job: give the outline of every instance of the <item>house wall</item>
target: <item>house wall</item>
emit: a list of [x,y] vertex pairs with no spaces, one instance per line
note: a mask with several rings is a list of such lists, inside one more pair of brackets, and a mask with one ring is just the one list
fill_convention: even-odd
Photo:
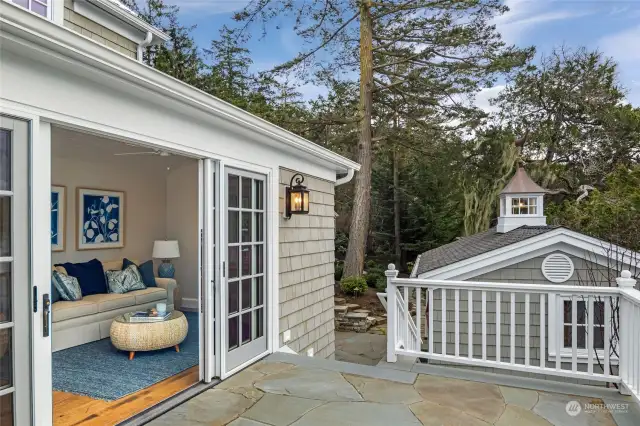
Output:
[[79,14],[73,10],[73,0],[64,0],[64,18],[63,25],[89,38],[130,57],[135,59],[137,56],[137,49],[138,45],[134,42],[111,30]]
[[[151,258],[153,243],[155,239],[164,239],[166,234],[166,195],[165,174],[156,168],[146,167],[140,164],[136,167],[132,167],[129,161],[121,163],[113,159],[100,159],[89,161],[70,158],[62,158],[53,156],[51,164],[52,169],[51,176],[52,184],[66,186],[67,199],[65,225],[65,250],[61,252],[52,252],[52,263],[75,262],[83,262],[96,258],[100,260],[115,260],[127,257],[144,261]],[[77,220],[76,196],[78,187],[87,188],[100,188],[125,192],[125,247],[116,249],[92,250],[77,250],[76,236]]]
[[[314,356],[325,358],[332,358],[335,352],[334,317],[334,212],[334,183],[313,177],[305,174],[305,184],[310,192],[309,215],[293,215],[289,221],[280,216],[279,245],[279,274],[280,346],[285,344],[298,353],[307,354],[308,348],[313,348]],[[284,212],[284,200],[285,190],[295,172],[281,167],[280,172],[280,214]],[[291,341],[283,342],[283,333],[287,330],[291,330]]]
[[179,241],[180,257],[171,261],[175,266],[175,277],[178,283],[178,288],[176,306],[192,309],[198,309],[199,284],[200,280],[199,271],[199,226],[198,207],[199,203],[198,184],[198,162],[195,160],[168,172],[166,183],[166,239]]
[[[471,278],[465,281],[541,284],[553,284],[544,277],[541,271],[542,262],[548,255],[544,255],[529,259],[516,264]],[[617,273],[587,260],[566,253],[573,262],[575,269],[571,278],[561,285],[585,285],[610,286],[607,276],[615,278]],[[538,295],[530,295],[530,365],[539,366],[541,357],[540,349],[540,300]],[[516,325],[515,342],[515,362],[521,364],[525,362],[525,294],[516,294],[515,303],[515,319]],[[501,361],[510,361],[510,293],[502,291],[500,308],[501,314]],[[487,292],[486,310],[487,314],[487,359],[496,360],[496,292]],[[473,357],[482,359],[482,312],[481,291],[473,291]],[[468,314],[468,298],[467,291],[460,291],[459,323],[460,335],[460,356],[468,356]],[[448,354],[455,354],[455,298],[453,289],[447,292],[447,324],[446,333]],[[442,354],[442,311],[441,307],[442,299],[441,290],[434,290],[434,351]],[[549,351],[549,314],[548,297],[545,301],[546,350]],[[459,368],[468,368],[476,370],[499,372],[504,370],[481,367],[464,366]],[[514,372],[510,371],[510,375],[541,377],[536,374]],[[561,380],[576,383],[589,383],[581,380],[561,378]],[[555,358],[549,361],[547,354],[546,366],[555,367]],[[586,364],[579,365],[579,369],[586,371]],[[570,363],[563,363],[563,368],[570,368]],[[443,364],[440,362],[430,362],[434,364]],[[599,369],[595,365],[594,372]],[[553,380],[559,380],[554,375]]]

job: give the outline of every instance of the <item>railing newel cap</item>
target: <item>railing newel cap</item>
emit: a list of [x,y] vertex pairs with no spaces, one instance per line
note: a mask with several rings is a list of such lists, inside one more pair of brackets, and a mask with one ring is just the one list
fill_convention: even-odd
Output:
[[385,271],[385,276],[389,278],[395,278],[397,277],[399,272],[396,268],[394,264],[390,263],[389,265],[388,263],[388,269],[389,270]]

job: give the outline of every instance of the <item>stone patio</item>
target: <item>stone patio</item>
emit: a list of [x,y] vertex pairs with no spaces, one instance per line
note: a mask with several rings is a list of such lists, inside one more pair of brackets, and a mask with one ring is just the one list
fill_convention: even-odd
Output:
[[386,356],[386,349],[387,339],[384,335],[369,333],[347,332],[335,331],[335,345],[336,349],[335,356],[335,360],[365,365],[377,365],[382,358]]
[[[554,425],[561,426],[585,425],[592,426],[616,425],[609,412],[587,413],[583,411],[571,417],[565,409],[569,401],[577,401],[582,407],[586,403],[603,403],[598,399],[550,393],[450,378],[390,370],[379,367],[358,366],[350,372],[337,371],[348,364],[324,360],[302,359],[300,363],[279,362],[275,359],[257,363],[151,422],[151,426],[185,426],[208,425],[259,426],[263,425],[286,426],[364,425],[368,426],[443,425],[473,426],[477,425],[520,426]],[[371,374],[377,378],[352,373]]]

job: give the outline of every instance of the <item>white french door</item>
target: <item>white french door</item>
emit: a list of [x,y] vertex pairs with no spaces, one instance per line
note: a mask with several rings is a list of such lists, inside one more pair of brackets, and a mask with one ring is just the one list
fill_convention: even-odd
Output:
[[33,424],[32,409],[31,346],[31,292],[29,264],[29,191],[28,182],[29,160],[29,122],[0,116],[0,425],[5,426],[17,426]]
[[267,350],[267,299],[266,242],[267,238],[266,221],[267,194],[265,175],[225,167],[224,178],[224,236],[225,264],[222,281],[223,289],[222,346],[224,354],[224,371],[228,372],[263,353]]

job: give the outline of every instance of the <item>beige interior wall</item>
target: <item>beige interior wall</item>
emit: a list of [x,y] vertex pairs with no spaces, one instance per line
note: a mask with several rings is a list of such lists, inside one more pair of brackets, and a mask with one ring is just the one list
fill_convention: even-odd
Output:
[[[89,261],[94,258],[101,260],[114,260],[129,257],[143,261],[151,259],[153,244],[155,239],[164,239],[166,234],[166,194],[165,173],[159,168],[146,167],[141,164],[133,168],[130,161],[121,162],[115,157],[97,159],[93,161],[56,157],[54,152],[52,158],[52,184],[66,186],[65,250],[61,252],[52,252],[52,263]],[[125,248],[92,250],[77,250],[76,234],[77,222],[77,190],[81,188],[96,188],[125,192]]]
[[199,232],[198,213],[198,164],[195,160],[169,172],[166,179],[166,235],[168,240],[178,239],[181,257],[173,260],[176,269],[175,276],[178,283],[178,299],[175,306],[197,309],[199,274],[198,263]]

